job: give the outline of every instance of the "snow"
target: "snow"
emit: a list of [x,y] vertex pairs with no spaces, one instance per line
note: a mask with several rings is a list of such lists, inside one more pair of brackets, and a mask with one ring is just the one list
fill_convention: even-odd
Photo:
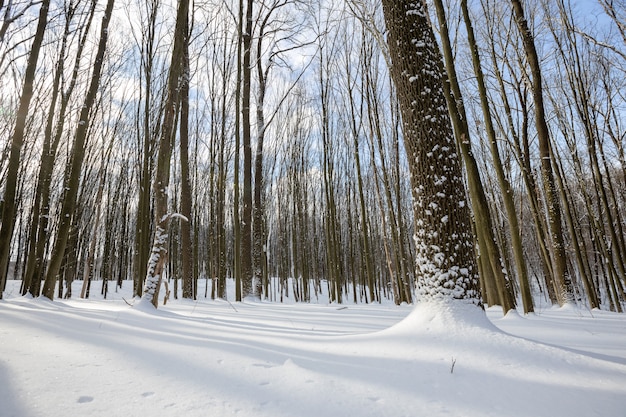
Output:
[[9,280],[5,298],[0,303],[0,417],[132,416],[308,416],[312,417],[353,416],[510,416],[626,416],[626,315],[596,310],[590,311],[570,306],[563,308],[541,308],[526,317],[511,311],[505,318],[499,308],[489,308],[486,315],[477,307],[461,302],[432,302],[410,306],[387,303],[371,305],[327,304],[325,297],[312,304],[287,303],[171,300],[157,310],[139,310],[128,305],[132,283],[106,297],[50,301],[19,297],[19,282]]

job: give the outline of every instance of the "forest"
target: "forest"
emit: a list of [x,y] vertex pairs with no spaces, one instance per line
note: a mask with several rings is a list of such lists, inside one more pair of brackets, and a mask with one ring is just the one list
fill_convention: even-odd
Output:
[[[415,158],[450,148],[462,161],[457,192],[459,206],[448,214],[469,212],[469,252],[474,256],[483,304],[532,312],[537,299],[560,306],[570,303],[621,313],[626,305],[626,153],[626,2],[622,0],[427,0],[427,22],[435,35],[433,73],[441,74],[444,103],[426,86],[415,93],[451,121],[454,145],[416,143],[407,148],[411,125],[402,111],[404,87],[394,70],[402,53],[389,37],[402,35],[382,8],[393,1],[263,0],[0,0],[0,289],[10,280],[21,280],[20,294],[53,298],[88,297],[97,290],[105,297],[114,287],[132,286],[134,295],[153,294],[155,306],[164,297],[226,299],[227,280],[234,280],[234,298],[279,301],[287,294],[304,303],[324,292],[335,303],[414,303],[423,269],[415,268],[425,249],[421,216],[437,206],[416,204]],[[80,295],[71,292],[74,281],[82,281]],[[434,112],[423,119],[443,120]]]

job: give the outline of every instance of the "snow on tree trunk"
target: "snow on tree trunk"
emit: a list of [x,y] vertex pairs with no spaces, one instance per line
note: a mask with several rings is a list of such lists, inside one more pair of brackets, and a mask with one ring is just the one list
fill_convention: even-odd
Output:
[[148,269],[142,298],[145,302],[152,303],[156,308],[158,304],[158,298],[162,274],[166,260],[168,235],[163,227],[160,224],[156,229],[152,248],[148,263]]
[[429,24],[425,7],[420,0],[382,0],[388,35],[388,42],[392,63],[390,71],[396,87],[402,116],[404,140],[410,168],[414,210],[418,299],[426,301],[459,299],[481,306],[481,299],[470,219],[460,164],[443,90],[443,70],[441,57],[432,29]]
[[177,114],[179,108],[182,82],[184,77],[183,66],[186,43],[189,0],[181,0],[178,6],[171,63],[168,77],[167,96],[159,143],[156,171],[153,184],[155,230],[151,252],[148,262],[146,280],[142,297],[142,304],[151,303],[154,307],[158,307],[158,295],[163,271],[167,256],[168,225],[172,217],[180,217],[185,221],[189,220],[183,216],[175,214],[168,214],[168,192],[170,172],[170,164],[172,145],[171,140],[175,131]]

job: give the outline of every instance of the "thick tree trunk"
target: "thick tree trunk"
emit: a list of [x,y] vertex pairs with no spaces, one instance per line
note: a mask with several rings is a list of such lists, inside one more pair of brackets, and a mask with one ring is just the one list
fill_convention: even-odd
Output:
[[[227,93],[228,85],[225,77],[222,84],[221,111],[222,115],[221,128],[219,135],[218,177],[217,186],[216,228],[217,256],[217,298],[226,298],[226,232],[225,228],[226,218],[226,198],[227,176],[228,166],[226,156],[226,138],[227,134],[226,130],[227,120]],[[225,48],[224,53],[224,74],[226,74],[226,54],[227,52]],[[238,224],[237,218],[233,218],[233,224]]]
[[397,90],[404,130],[404,141],[409,163],[414,206],[418,298],[425,301],[438,300],[463,300],[476,305],[482,305],[475,256],[469,209],[466,199],[459,157],[456,152],[456,147],[443,90],[443,71],[441,59],[432,29],[429,24],[424,3],[408,0],[382,0],[388,36],[388,43],[392,63],[390,71]]
[[[31,220],[29,228],[29,240],[25,272],[22,285],[22,296],[29,292],[35,297],[39,295],[41,283],[41,274],[35,274],[43,262],[43,244],[38,244],[39,240],[45,241],[47,233],[47,206],[49,202],[49,178],[52,174],[54,159],[58,142],[52,142],[52,137],[54,133],[56,107],[61,86],[61,76],[64,69],[65,55],[73,13],[67,13],[58,61],[55,68],[55,72],[51,95],[50,105],[44,130],[44,137],[34,200],[32,210]],[[61,115],[65,110],[65,106],[61,105]],[[82,48],[79,44],[78,53],[79,57]],[[42,250],[41,254],[37,254],[40,246]],[[44,227],[40,229],[40,222]],[[59,120],[63,119],[62,115]]]

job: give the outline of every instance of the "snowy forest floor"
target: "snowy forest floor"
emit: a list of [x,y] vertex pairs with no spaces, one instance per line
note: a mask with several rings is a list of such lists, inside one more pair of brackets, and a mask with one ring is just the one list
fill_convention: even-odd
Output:
[[[314,417],[377,416],[410,417],[467,416],[626,417],[626,315],[572,307],[540,309],[527,317],[513,312],[503,318],[501,309],[493,307],[484,314],[476,307],[443,305],[396,306],[391,303],[367,305],[316,303],[287,303],[172,300],[154,312],[143,312],[129,306],[131,283],[104,299],[98,294],[90,299],[48,300],[19,297],[19,281],[9,281],[0,309],[0,417],[105,417],[171,416]],[[74,294],[79,294],[81,283],[76,283]]]

